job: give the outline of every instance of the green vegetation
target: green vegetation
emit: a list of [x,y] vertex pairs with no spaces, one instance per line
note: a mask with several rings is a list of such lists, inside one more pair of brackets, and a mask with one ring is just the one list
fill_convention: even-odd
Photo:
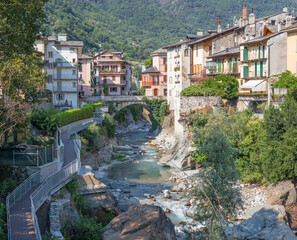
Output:
[[[237,154],[236,160],[236,164],[241,173],[241,178],[243,182],[272,183],[284,180],[289,180],[296,181],[297,177],[297,153],[296,149],[297,137],[296,131],[297,121],[297,103],[294,101],[286,101],[279,110],[271,106],[265,111],[263,120],[258,119],[253,117],[251,111],[241,112],[236,112],[229,109],[223,110],[216,114],[211,114],[207,116],[197,115],[192,119],[194,128],[203,128],[201,137],[197,137],[197,143],[204,145],[203,136],[210,133],[215,129],[219,128],[224,133],[227,140],[231,142]],[[194,152],[193,157],[199,162],[209,161],[207,156],[198,145],[198,151]]]
[[286,71],[279,76],[279,81],[276,82],[273,86],[273,88],[280,88],[287,89],[288,91],[287,97],[291,99],[297,99],[297,77],[293,75],[290,71]]
[[49,133],[54,133],[57,125],[60,127],[66,125],[70,123],[84,119],[93,117],[93,114],[96,109],[101,107],[103,103],[98,103],[85,105],[81,108],[70,110],[63,112],[59,112],[55,110],[51,109],[46,110],[42,109],[36,109],[30,114],[31,124],[41,130],[45,130]]
[[75,176],[72,181],[68,183],[65,187],[70,194],[71,194],[71,198],[80,214],[84,213],[84,212],[86,209],[84,196],[78,193],[78,190],[81,186],[79,181],[78,181],[76,176]]
[[115,136],[115,124],[114,120],[110,114],[105,114],[105,117],[102,123],[102,126],[105,127],[107,134],[108,137],[110,138],[114,138]]
[[227,99],[231,99],[237,96],[239,85],[239,84],[236,78],[231,76],[224,75],[220,75],[215,78],[210,78],[201,84],[196,84],[189,87],[185,89],[181,92],[181,96],[188,96],[186,97],[193,96],[222,96],[222,98]]
[[152,110],[153,116],[154,118],[152,124],[153,129],[155,129],[159,126],[163,124],[163,121],[166,115],[166,112],[168,108],[168,104],[167,106],[162,99],[155,99],[149,100],[145,97],[143,97],[142,101],[148,105]]
[[152,67],[153,62],[152,58],[148,58],[150,59],[146,59],[144,62],[145,67],[148,68]]
[[140,87],[138,91],[140,95],[145,95],[146,89],[143,85],[142,87]]
[[[125,0],[127,1],[115,0],[87,0],[83,1],[67,0],[49,0],[45,8],[47,17],[45,26],[49,35],[53,30],[57,33],[62,32],[66,32],[71,40],[83,40],[86,48],[93,52],[100,50],[123,50],[129,60],[141,61],[149,58],[151,52],[166,45],[177,42],[188,34],[195,34],[198,27],[204,30],[216,29],[217,25],[217,16],[221,16],[222,22],[224,29],[228,23],[232,23],[234,16],[240,17],[242,13],[242,4],[245,2],[234,0],[228,0],[218,1],[214,0],[204,1],[184,0],[169,1],[157,0],[145,1]],[[257,18],[281,12],[283,7],[284,3],[276,0],[264,1],[252,0],[247,3],[247,9],[253,8],[257,10],[256,15]],[[295,7],[293,0],[285,2],[288,7]],[[215,14],[213,9],[216,9]]]
[[141,119],[142,117],[143,108],[141,106],[137,105],[130,105],[126,107],[117,112],[114,118],[117,121],[121,123],[125,121],[125,114],[129,111],[130,111],[134,119],[134,121],[137,121]]

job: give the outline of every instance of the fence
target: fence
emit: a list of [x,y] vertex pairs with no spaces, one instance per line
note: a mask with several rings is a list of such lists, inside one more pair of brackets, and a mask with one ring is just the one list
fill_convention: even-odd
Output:
[[57,173],[51,176],[38,187],[30,197],[31,203],[31,212],[36,236],[37,240],[42,240],[41,236],[37,217],[36,212],[52,193],[58,190],[62,187],[68,182],[69,182],[75,173],[77,173],[80,167],[80,147],[81,145],[80,140],[76,134],[74,142],[74,149],[76,153],[76,159],[72,162],[67,165],[63,168]]
[[7,220],[8,239],[11,239],[10,218],[10,208],[12,208],[16,203],[19,200],[29,192],[32,188],[40,183],[40,171],[39,171],[35,173],[34,173],[15,189],[6,197]]

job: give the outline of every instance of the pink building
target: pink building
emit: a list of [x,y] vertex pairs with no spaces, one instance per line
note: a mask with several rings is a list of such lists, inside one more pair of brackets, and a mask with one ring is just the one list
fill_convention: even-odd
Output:
[[91,65],[92,57],[90,57],[84,54],[83,53],[79,59],[80,65],[80,66],[78,70],[78,75],[79,85],[78,89],[79,93],[79,98],[82,99],[86,97],[92,96],[91,85]]
[[131,83],[132,73],[131,64],[124,60],[122,52],[110,52],[106,51],[101,53],[94,57],[93,64],[93,85],[92,87],[93,91],[93,95],[99,95],[114,96],[127,95],[131,94]]
[[142,86],[146,87],[146,91],[145,96],[163,97],[167,96],[167,50],[165,49],[159,49],[154,52],[151,55],[153,59],[153,65],[152,67],[147,69],[143,72],[142,73]]

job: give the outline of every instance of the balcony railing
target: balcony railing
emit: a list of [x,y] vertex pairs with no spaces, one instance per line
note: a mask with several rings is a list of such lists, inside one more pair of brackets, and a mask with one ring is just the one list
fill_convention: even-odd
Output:
[[120,70],[101,70],[100,73],[109,74],[126,74],[126,70],[124,69]]
[[76,68],[77,64],[76,63],[64,62],[54,62],[54,67],[61,68]]
[[72,80],[70,81],[75,81],[77,80],[77,76],[75,75],[70,75],[72,76],[66,75],[67,76],[63,75],[54,75],[53,78],[55,80],[64,80],[68,81]]
[[54,92],[77,92],[77,88],[76,87],[62,86],[54,86],[53,88]]

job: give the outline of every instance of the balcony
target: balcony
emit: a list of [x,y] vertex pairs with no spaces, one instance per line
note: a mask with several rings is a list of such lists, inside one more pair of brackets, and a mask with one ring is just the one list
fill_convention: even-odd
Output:
[[77,80],[77,76],[75,75],[76,76],[72,75],[71,76],[67,75],[66,76],[64,75],[54,75],[53,78],[53,80],[57,80],[70,81],[75,81]]
[[240,62],[243,63],[251,63],[255,62],[264,61],[268,59],[266,58],[252,58],[248,59],[244,59],[243,61]]
[[76,68],[77,64],[76,63],[64,62],[54,62],[54,67],[59,68]]
[[117,70],[101,70],[100,73],[105,75],[106,74],[126,74],[126,70],[124,69],[123,69],[119,71]]
[[67,102],[64,100],[59,100],[53,105],[57,108],[64,108],[62,107],[72,108],[72,101]]
[[53,89],[54,92],[77,92],[77,87],[63,86],[54,86]]

